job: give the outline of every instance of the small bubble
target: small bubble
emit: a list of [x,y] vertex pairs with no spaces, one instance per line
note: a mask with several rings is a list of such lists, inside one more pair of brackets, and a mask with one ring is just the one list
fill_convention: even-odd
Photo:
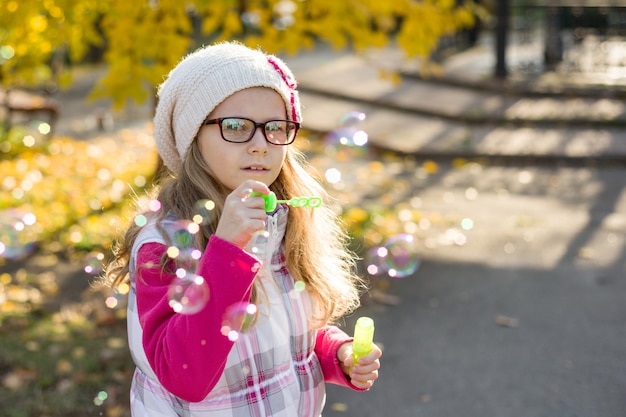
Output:
[[248,302],[239,302],[228,307],[223,317],[221,333],[231,340],[236,340],[239,336],[240,333],[244,333],[250,330],[256,321],[258,311],[256,305]]
[[412,274],[418,269],[420,262],[416,255],[415,240],[412,235],[404,234],[399,234],[388,239],[385,243],[385,247],[389,253],[384,258],[386,263],[387,273],[391,278],[401,278],[406,277]]
[[147,181],[146,177],[142,175],[139,175],[134,178],[133,183],[138,187],[143,187],[146,185]]
[[261,230],[254,233],[247,246],[247,250],[258,257],[264,257],[266,252],[268,248],[269,236],[269,232],[265,230]]
[[23,139],[23,144],[27,147],[32,147],[34,146],[36,142],[35,138],[31,135],[25,135]]
[[526,170],[523,170],[518,173],[518,182],[521,184],[528,184],[532,182],[533,180],[533,175],[530,171]]
[[478,195],[478,193],[477,189],[473,187],[470,187],[465,190],[465,198],[472,201],[477,199]]
[[36,248],[36,237],[33,231],[32,227],[36,222],[36,218],[34,214],[22,211],[18,209],[7,209],[0,212],[0,254],[3,258],[16,260],[24,258],[30,255]]
[[209,299],[209,288],[204,278],[196,274],[186,273],[183,277],[177,276],[170,285],[168,291],[168,298],[170,307],[177,313],[184,314],[194,314],[203,309]]
[[461,222],[461,228],[465,230],[469,230],[473,229],[474,225],[474,221],[472,219],[468,218],[464,218]]
[[340,171],[338,169],[334,168],[329,168],[325,173],[325,178],[328,183],[333,184],[339,183],[341,181],[342,175]]
[[89,274],[98,274],[103,271],[103,266],[104,254],[100,252],[92,252],[87,255],[86,260],[86,264],[84,268],[84,271]]
[[385,247],[377,246],[369,249],[365,255],[366,269],[367,273],[371,276],[375,276],[383,274],[387,271],[387,266],[385,260],[386,255],[387,257],[388,251]]
[[93,401],[96,406],[101,406],[108,397],[108,394],[104,391],[100,391],[96,396]]
[[121,283],[123,284],[119,284],[117,288],[117,292],[122,295],[128,294],[130,290],[130,285],[127,283]]
[[109,309],[113,309],[117,307],[118,305],[118,300],[116,296],[110,296],[105,299],[105,304]]
[[146,216],[142,214],[135,216],[134,222],[138,227],[142,227],[146,225],[148,220]]
[[180,253],[180,251],[177,247],[173,246],[169,246],[166,252],[169,258],[173,258],[173,259],[178,257]]
[[515,252],[515,244],[509,242],[504,245],[503,249],[506,254],[511,254]]
[[149,210],[153,212],[156,212],[160,210],[162,206],[161,202],[158,200],[154,199],[149,201],[148,206]]
[[39,124],[38,129],[40,133],[45,135],[50,133],[51,129],[51,128],[50,124],[43,122]]

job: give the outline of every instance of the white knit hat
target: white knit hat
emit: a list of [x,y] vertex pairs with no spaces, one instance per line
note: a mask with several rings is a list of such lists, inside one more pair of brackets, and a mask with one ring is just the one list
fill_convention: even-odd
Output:
[[269,87],[278,92],[284,100],[288,119],[301,123],[301,111],[295,79],[291,71],[282,60],[272,55],[268,55],[259,50],[251,49],[239,43],[227,42],[201,48],[185,57],[169,74],[158,90],[159,101],[154,119],[154,132],[157,148],[166,166],[175,174],[179,174],[182,168],[183,161],[203,121],[221,102],[236,92],[251,87]]

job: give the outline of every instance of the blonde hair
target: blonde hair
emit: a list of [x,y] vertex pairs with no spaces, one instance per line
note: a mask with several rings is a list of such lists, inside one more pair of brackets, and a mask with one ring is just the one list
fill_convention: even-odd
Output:
[[[321,185],[309,172],[310,168],[302,153],[290,145],[279,176],[270,188],[280,198],[289,198],[295,196],[320,196],[325,203],[319,208],[300,208],[289,210],[285,236],[285,253],[287,266],[294,280],[303,282],[314,303],[314,314],[311,322],[316,328],[332,322],[357,308],[360,302],[360,290],[364,289],[364,283],[356,274],[356,262],[354,254],[348,250],[348,236],[339,216],[330,206],[331,198]],[[191,219],[194,214],[194,206],[198,200],[209,199],[215,203],[214,216],[209,224],[201,226],[201,232],[196,235],[198,247],[205,248],[209,238],[214,232],[223,209],[224,201],[228,192],[214,176],[202,157],[197,140],[193,140],[178,177],[167,176],[157,190],[161,211],[151,214],[161,220],[170,212],[182,219]],[[141,228],[132,222],[125,235],[113,248],[114,258],[106,271],[106,281],[114,287],[129,280],[129,270],[130,254],[135,240]],[[168,260],[165,256],[160,266],[164,267]],[[252,297],[259,293],[258,288]]]

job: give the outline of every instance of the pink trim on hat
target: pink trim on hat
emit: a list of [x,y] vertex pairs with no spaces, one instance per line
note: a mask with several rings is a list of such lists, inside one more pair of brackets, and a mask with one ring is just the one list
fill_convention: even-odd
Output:
[[288,87],[292,90],[290,93],[290,100],[291,106],[292,120],[299,121],[297,112],[296,107],[295,99],[295,95],[293,91],[297,86],[296,80],[291,81],[285,72],[284,72],[279,63],[275,60],[273,56],[268,56],[267,59],[270,64],[277,70],[285,82]]

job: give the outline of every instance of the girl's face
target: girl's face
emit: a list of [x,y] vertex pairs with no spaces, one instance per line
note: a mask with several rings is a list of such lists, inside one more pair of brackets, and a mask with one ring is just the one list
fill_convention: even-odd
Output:
[[[199,131],[197,140],[203,158],[217,179],[226,187],[232,191],[243,182],[250,179],[262,182],[269,187],[274,182],[278,176],[286,156],[288,146],[274,145],[267,142],[264,135],[262,127],[257,128],[251,140],[243,143],[232,143],[223,139],[220,132],[220,127],[216,124],[202,126]],[[270,88],[255,87],[239,91],[230,96],[214,109],[208,118],[237,117],[246,118],[259,122],[265,122],[271,120],[286,120],[285,103],[279,94]]]

